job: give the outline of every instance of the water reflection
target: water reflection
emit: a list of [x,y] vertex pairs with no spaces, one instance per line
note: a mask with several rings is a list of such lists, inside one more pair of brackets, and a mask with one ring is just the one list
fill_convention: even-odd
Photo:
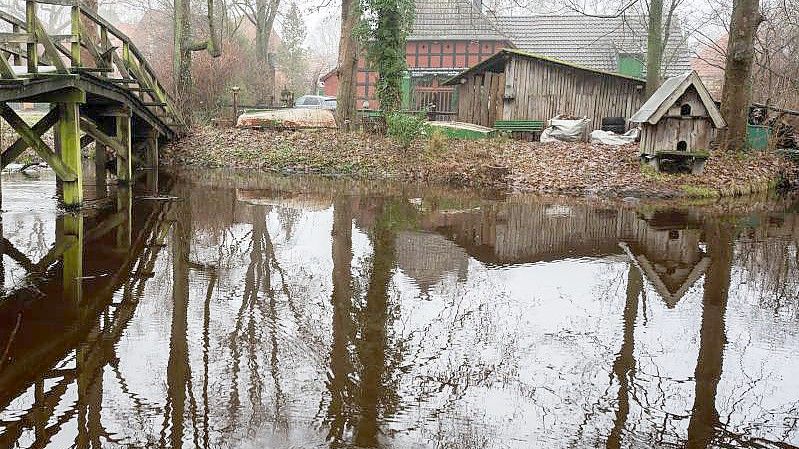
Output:
[[[3,220],[3,295],[0,317],[0,447],[333,447],[497,448],[502,447],[791,447],[799,443],[799,385],[796,380],[799,308],[799,216],[789,198],[691,208],[528,197],[488,198],[479,194],[400,185],[218,172],[152,174],[136,189],[111,189],[110,200],[78,214],[58,214],[47,185],[8,183]],[[32,195],[39,200],[32,211],[24,202]]]

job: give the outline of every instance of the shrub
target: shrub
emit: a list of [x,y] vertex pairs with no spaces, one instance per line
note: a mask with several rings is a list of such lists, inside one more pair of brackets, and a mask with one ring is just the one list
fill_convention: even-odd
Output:
[[448,146],[448,137],[444,131],[439,128],[435,127],[431,127],[427,144],[427,149],[430,154],[433,155],[440,153],[446,150]]
[[404,148],[409,147],[417,138],[428,134],[429,128],[425,113],[416,114],[412,114],[397,112],[386,113],[385,117],[388,136],[393,138]]

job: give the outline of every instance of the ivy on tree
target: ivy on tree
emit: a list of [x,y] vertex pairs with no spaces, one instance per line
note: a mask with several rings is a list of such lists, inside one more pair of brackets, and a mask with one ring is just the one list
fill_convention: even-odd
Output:
[[413,23],[415,9],[413,0],[363,0],[364,12],[361,27],[361,34],[366,46],[368,62],[373,70],[377,71],[379,77],[376,89],[381,108],[384,112],[397,111],[401,105],[401,99],[402,79],[407,68],[406,61],[406,40]]

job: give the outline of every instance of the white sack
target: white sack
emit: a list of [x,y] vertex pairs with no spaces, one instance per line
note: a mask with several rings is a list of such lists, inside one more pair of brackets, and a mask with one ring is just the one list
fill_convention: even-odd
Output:
[[561,119],[559,115],[549,120],[549,126],[541,132],[540,141],[545,143],[552,142],[576,142],[581,140],[586,127],[591,119],[585,118],[574,120]]
[[596,130],[591,132],[590,137],[590,142],[616,146],[623,145],[635,142],[638,138],[640,133],[640,128],[634,128],[620,135],[610,131]]

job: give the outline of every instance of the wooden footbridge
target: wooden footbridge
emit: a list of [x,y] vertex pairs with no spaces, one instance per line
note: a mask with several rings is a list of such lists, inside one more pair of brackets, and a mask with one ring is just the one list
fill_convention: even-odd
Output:
[[[116,157],[116,177],[122,185],[132,181],[134,160],[141,160],[151,168],[157,165],[159,140],[168,140],[181,133],[185,125],[172,99],[158,80],[152,68],[128,37],[107,21],[74,0],[27,0],[24,20],[0,10],[0,20],[10,32],[0,32],[0,114],[21,137],[2,151],[1,163],[4,168],[30,147],[54,170],[62,184],[62,197],[65,207],[79,207],[83,201],[83,181],[81,150],[95,141],[98,182],[105,186],[107,156]],[[69,34],[56,35],[47,33],[39,15],[38,4],[70,8]],[[34,125],[28,125],[8,103],[49,103],[51,107],[48,113]],[[42,135],[52,128],[54,135],[54,149],[44,142]]]

